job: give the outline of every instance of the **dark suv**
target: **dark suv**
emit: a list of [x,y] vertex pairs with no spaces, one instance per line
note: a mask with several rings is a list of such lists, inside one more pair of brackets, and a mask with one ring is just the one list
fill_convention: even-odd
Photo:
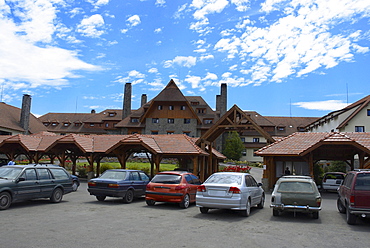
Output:
[[50,198],[51,202],[57,203],[61,201],[64,194],[72,192],[72,177],[64,168],[60,167],[35,164],[30,165],[20,165],[4,166],[0,167],[0,210],[6,210],[13,202],[41,198]]
[[343,182],[338,189],[338,193],[337,208],[340,213],[346,213],[346,217],[347,223],[352,225],[356,224],[356,220],[358,216],[363,217],[370,217],[370,170],[366,170],[362,169],[348,172]]

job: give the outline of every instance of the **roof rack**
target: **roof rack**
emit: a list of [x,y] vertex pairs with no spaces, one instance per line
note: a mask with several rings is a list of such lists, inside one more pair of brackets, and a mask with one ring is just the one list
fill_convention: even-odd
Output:
[[354,169],[354,171],[370,171],[370,169]]

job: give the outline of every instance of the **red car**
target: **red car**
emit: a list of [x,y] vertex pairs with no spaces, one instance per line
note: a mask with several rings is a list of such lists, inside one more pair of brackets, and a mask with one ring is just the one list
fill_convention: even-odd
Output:
[[146,201],[147,205],[152,206],[157,202],[162,202],[179,203],[181,208],[188,208],[191,203],[195,202],[197,189],[201,182],[198,177],[191,173],[186,171],[164,171],[166,172],[161,172],[155,175],[151,181],[147,184],[146,189]]
[[337,208],[340,213],[345,213],[346,217],[347,223],[352,225],[356,223],[357,217],[370,218],[370,170],[361,169],[353,171],[349,171],[343,182],[338,189],[338,193]]

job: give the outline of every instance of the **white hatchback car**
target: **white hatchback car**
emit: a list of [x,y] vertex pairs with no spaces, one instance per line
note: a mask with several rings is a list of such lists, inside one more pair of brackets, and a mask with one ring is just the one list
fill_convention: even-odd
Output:
[[325,191],[329,190],[336,191],[338,191],[337,190],[343,181],[345,177],[345,173],[339,172],[327,172],[326,174],[325,172],[322,182],[322,189]]
[[199,185],[196,196],[196,205],[200,208],[200,212],[205,214],[210,209],[223,209],[240,210],[243,216],[250,216],[251,206],[256,206],[259,208],[263,208],[265,200],[265,195],[261,183],[257,183],[255,179],[248,173],[226,172],[220,172],[212,174],[200,187]]

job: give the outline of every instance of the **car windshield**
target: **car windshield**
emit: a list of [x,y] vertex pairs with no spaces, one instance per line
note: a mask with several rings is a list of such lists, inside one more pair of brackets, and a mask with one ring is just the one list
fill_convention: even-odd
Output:
[[206,183],[225,184],[236,184],[240,185],[242,181],[242,177],[241,175],[225,174],[213,174],[204,182]]
[[155,175],[151,182],[155,183],[172,184],[179,184],[181,180],[181,175],[163,174],[158,174],[156,175]]
[[281,182],[277,191],[280,192],[284,192],[291,193],[289,192],[309,193],[313,193],[314,191],[312,184],[308,182],[299,182],[295,181],[293,182]]
[[3,179],[8,179],[12,180],[16,178],[22,170],[22,168],[18,168],[3,166],[5,167],[0,167],[0,178]]
[[358,174],[357,177],[355,186],[355,190],[364,190],[369,191],[370,189],[370,174],[368,173],[361,173],[363,174]]
[[106,171],[99,177],[102,179],[109,179],[120,180],[124,180],[126,177],[126,172],[124,171]]

